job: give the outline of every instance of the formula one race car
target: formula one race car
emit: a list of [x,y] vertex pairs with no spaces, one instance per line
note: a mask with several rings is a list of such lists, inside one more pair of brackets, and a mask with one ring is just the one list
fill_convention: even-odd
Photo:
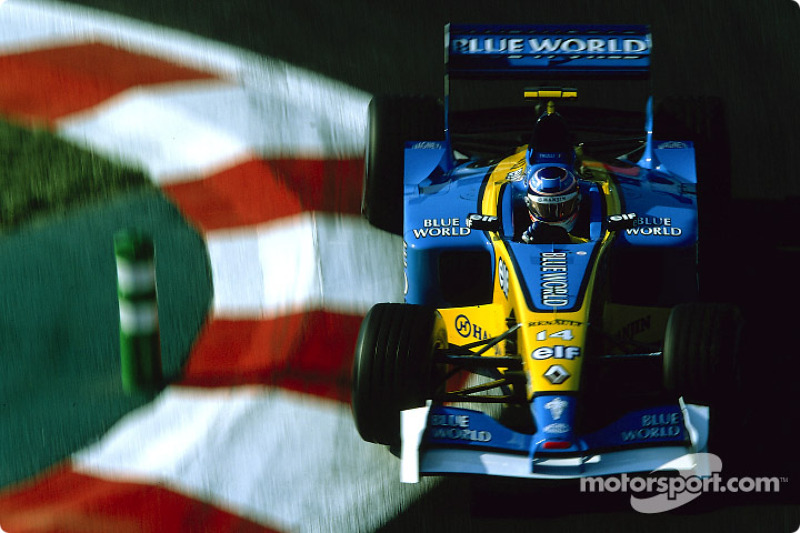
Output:
[[[651,37],[644,26],[447,26],[445,102],[423,97],[375,97],[371,103],[362,213],[374,226],[402,236],[406,302],[375,304],[362,323],[355,351],[352,406],[357,429],[366,441],[388,445],[401,457],[401,480],[415,483],[421,474],[461,473],[533,478],[561,478],[650,471],[690,453],[706,451],[724,426],[723,403],[737,378],[735,352],[742,319],[734,307],[703,302],[698,263],[698,184],[713,172],[703,152],[717,142],[720,108],[714,100],[696,97],[666,98],[655,107],[649,89]],[[634,98],[634,87],[646,89],[641,100]],[[458,81],[472,87],[457,93]]]

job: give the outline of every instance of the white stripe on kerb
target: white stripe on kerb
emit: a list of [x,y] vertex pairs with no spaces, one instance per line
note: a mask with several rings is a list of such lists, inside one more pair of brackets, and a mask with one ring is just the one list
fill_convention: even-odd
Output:
[[363,155],[365,109],[343,99],[325,112],[313,109],[308,102],[288,98],[280,91],[241,87],[213,81],[203,81],[138,88],[127,91],[86,112],[78,113],[58,121],[57,126],[63,136],[106,154],[139,165],[147,171],[155,182],[160,184],[196,179],[242,160],[255,157],[272,158],[310,158],[333,159]]
[[385,448],[363,442],[355,430],[348,405],[332,403],[274,389],[195,390],[170,387],[152,403],[126,416],[98,443],[73,456],[73,467],[76,471],[99,477],[164,485],[196,499],[213,503],[255,521],[290,531],[372,531],[431,486],[430,481],[416,486],[400,486],[397,480],[398,461]]
[[215,42],[187,33],[85,7],[41,0],[11,0],[0,12],[0,52],[8,53],[75,43],[79,41],[100,41],[125,49],[153,56],[185,66],[213,73],[238,86],[260,89],[268,93],[278,94],[292,107],[302,103],[311,111],[330,117],[337,122],[354,118],[365,124],[363,113],[369,100],[369,95],[346,84],[285,62],[222,43]]
[[0,16],[0,22],[3,28],[0,32],[0,52],[7,53],[13,53],[61,43],[72,44],[90,35],[91,22],[81,17],[74,16],[74,9],[65,12],[64,9],[54,9],[55,5],[38,2],[13,0],[3,6]]
[[364,314],[376,302],[403,301],[402,242],[400,238],[373,228],[360,217],[315,213],[306,213],[266,224],[234,230],[211,231],[206,236],[211,265],[214,290],[213,309],[215,316],[235,318],[264,318],[318,309],[349,314]]
[[77,40],[100,40],[135,52],[146,53],[187,66],[202,69],[221,77],[222,81],[189,82],[138,87],[118,95],[96,108],[64,118],[56,125],[62,135],[105,154],[142,167],[159,183],[191,180],[251,157],[302,157],[325,158],[355,157],[363,154],[368,95],[343,84],[279,61],[182,33],[83,8],[67,8],[47,3],[15,0],[1,11],[0,51],[11,52],[20,49],[72,44]]
[[[146,171],[155,182],[162,184],[177,180],[184,176],[196,179],[201,177],[205,171],[222,166],[230,162],[250,157],[250,149],[245,141],[205,120],[169,103],[174,94],[163,100],[141,89],[134,89],[85,114],[75,115],[58,123],[61,135],[69,139],[86,145],[99,152],[137,166]],[[201,89],[193,88],[189,91],[196,91]]]

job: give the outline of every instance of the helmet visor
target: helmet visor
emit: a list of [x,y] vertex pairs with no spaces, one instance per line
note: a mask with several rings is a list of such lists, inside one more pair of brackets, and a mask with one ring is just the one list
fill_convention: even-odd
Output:
[[557,222],[562,221],[570,217],[576,212],[580,199],[579,191],[572,191],[571,193],[549,196],[528,194],[528,205],[531,215],[535,218],[543,222]]

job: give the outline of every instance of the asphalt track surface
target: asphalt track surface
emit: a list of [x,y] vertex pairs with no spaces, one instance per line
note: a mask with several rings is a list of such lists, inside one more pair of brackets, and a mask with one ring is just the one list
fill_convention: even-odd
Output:
[[[733,159],[731,186],[734,207],[747,207],[746,215],[730,214],[723,203],[715,212],[727,233],[719,238],[737,246],[718,260],[732,299],[760,312],[753,318],[764,330],[751,329],[753,354],[764,364],[755,368],[765,374],[763,426],[782,443],[797,424],[797,416],[782,402],[791,402],[790,389],[796,369],[786,360],[779,367],[769,353],[780,351],[789,358],[798,354],[790,333],[798,312],[782,304],[784,297],[797,294],[795,240],[783,235],[797,226],[787,203],[776,202],[785,195],[800,195],[800,182],[791,173],[797,166],[798,116],[800,109],[797,97],[800,12],[792,1],[775,0],[768,2],[616,2],[603,4],[601,11],[591,2],[530,3],[443,3],[428,7],[421,1],[376,6],[342,2],[328,6],[297,2],[279,7],[258,2],[232,2],[197,5],[187,2],[171,2],[169,11],[145,3],[99,2],[91,4],[106,10],[125,9],[125,13],[177,28],[188,20],[193,24],[182,29],[248,48],[261,54],[278,57],[372,92],[437,93],[441,86],[441,28],[445,21],[572,23],[650,23],[654,34],[654,83],[656,94],[716,94],[725,98]],[[535,489],[500,505],[497,515],[526,515],[509,521],[470,515],[468,485],[458,480],[447,480],[385,527],[386,531],[428,530],[479,531],[491,526],[517,531],[612,531],[623,530],[684,531],[791,531],[798,522],[796,495],[748,506],[736,498],[737,508],[705,512],[701,510],[651,517],[631,514],[624,501],[586,498],[566,490]],[[782,444],[779,452],[758,456],[764,471],[780,472],[785,455],[795,447]],[[193,16],[169,21],[166,12],[193,11]],[[792,480],[790,465],[783,474]]]

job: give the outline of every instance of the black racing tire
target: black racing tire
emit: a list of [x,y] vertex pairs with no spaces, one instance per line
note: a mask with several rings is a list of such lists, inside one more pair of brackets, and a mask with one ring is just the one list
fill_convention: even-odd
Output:
[[436,350],[447,347],[446,327],[440,314],[434,308],[415,305],[382,303],[374,306],[364,318],[358,335],[353,366],[351,407],[358,432],[365,441],[388,445],[399,445],[400,429],[400,411],[425,405],[426,401],[432,397],[436,386],[436,378],[434,356]]
[[724,102],[720,98],[708,96],[671,96],[660,102],[655,112],[653,128],[653,137],[659,141],[692,141],[695,146],[698,186],[700,191],[707,190],[713,193],[715,198],[729,199],[731,195],[731,162],[729,140]]
[[729,228],[736,222],[732,218],[731,176],[732,172],[731,155],[724,102],[720,98],[708,96],[672,96],[664,99],[657,107],[654,118],[653,137],[659,141],[690,141],[694,143],[697,181],[698,211],[698,283],[701,299],[708,302],[727,302],[735,291],[729,286],[726,277],[718,274],[724,263],[729,247],[736,246],[736,236]]
[[724,102],[719,97],[703,95],[676,95],[663,98],[656,107],[654,118],[653,135],[656,140],[663,141],[676,141],[687,140],[704,144],[722,141],[727,142]]
[[744,442],[743,434],[749,417],[747,408],[745,378],[742,372],[741,347],[743,339],[744,321],[738,307],[726,304],[693,303],[677,305],[672,311],[666,327],[663,357],[664,385],[667,391],[677,397],[682,397],[685,402],[709,407],[709,431],[708,450],[718,455],[731,465],[740,463],[743,451],[739,443]]
[[725,304],[690,303],[676,306],[671,312],[666,326],[663,355],[664,385],[667,390],[684,397],[685,401],[710,406],[725,396],[740,389],[742,376],[740,370],[740,343],[743,326],[742,315],[736,307]]
[[403,229],[403,197],[404,150],[406,141],[439,141],[444,139],[444,108],[434,97],[420,96],[376,96],[371,100],[368,110],[367,140],[361,210],[366,219],[377,228],[399,235]]

